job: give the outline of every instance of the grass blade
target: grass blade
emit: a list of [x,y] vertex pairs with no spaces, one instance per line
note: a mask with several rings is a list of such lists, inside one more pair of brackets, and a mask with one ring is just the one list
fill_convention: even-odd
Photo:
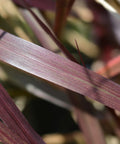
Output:
[[0,123],[0,143],[7,144],[17,144],[15,143],[20,144],[28,144],[24,141],[15,133],[4,124],[1,122]]
[[[1,40],[0,43],[0,59],[1,61],[20,69],[38,77],[42,78],[49,81],[59,85],[63,87],[73,91],[89,97],[102,103],[114,109],[120,110],[120,85],[117,84],[83,67],[67,59],[53,53],[41,47],[21,39],[7,33]],[[91,82],[86,74],[85,70],[88,72],[93,82],[91,85]],[[4,32],[1,29],[0,33]]]
[[38,144],[45,144],[40,137],[32,128],[28,123],[27,121],[22,114],[15,105],[11,98],[7,93],[4,88],[3,88],[1,84],[0,87],[0,118],[6,126],[19,136],[22,140],[29,144],[29,143]]
[[[29,6],[34,7],[45,10],[55,10],[55,6],[56,2],[53,0],[43,0],[45,1],[41,0],[28,0],[26,1]],[[24,7],[24,5],[18,0],[13,0],[15,3],[19,5]]]

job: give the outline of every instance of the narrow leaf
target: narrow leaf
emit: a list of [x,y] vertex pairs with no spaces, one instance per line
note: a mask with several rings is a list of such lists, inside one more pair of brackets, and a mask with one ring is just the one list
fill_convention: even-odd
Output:
[[7,127],[13,131],[13,133],[15,133],[24,141],[29,144],[31,143],[36,144],[45,144],[37,133],[34,131],[25,118],[15,105],[11,98],[7,93],[4,88],[3,88],[1,84],[0,87],[0,118]]
[[[120,85],[119,85],[115,83],[110,80],[103,77],[69,60],[53,53],[41,47],[21,39],[7,33],[1,40],[0,43],[0,60],[15,67],[27,72],[36,76],[52,82],[61,86],[68,89],[81,94],[87,96],[104,104],[114,109],[120,110]],[[91,79],[92,79],[93,83],[92,84],[90,80],[86,74],[86,70],[88,72]],[[4,31],[0,30],[0,34]]]
[[[34,7],[45,10],[55,10],[55,5],[56,1],[54,0],[43,0],[45,1],[41,0],[26,0],[27,4],[32,7]],[[13,0],[15,3],[19,5],[24,7],[24,6],[21,2],[20,0]]]
[[15,133],[4,124],[1,122],[0,123],[0,143],[7,144],[28,144],[24,141]]

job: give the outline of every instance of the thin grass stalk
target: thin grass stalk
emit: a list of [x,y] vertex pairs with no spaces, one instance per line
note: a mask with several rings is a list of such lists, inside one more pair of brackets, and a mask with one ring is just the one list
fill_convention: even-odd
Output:
[[56,3],[56,11],[55,15],[54,30],[55,34],[59,39],[61,37],[62,31],[64,27],[67,17],[71,10],[73,4],[75,0],[57,0]]
[[13,131],[13,133],[16,133],[21,139],[22,140],[29,144],[45,144],[38,134],[34,131],[27,121],[23,115],[18,109],[14,103],[11,99],[11,98],[2,86],[1,84],[0,87],[0,117],[3,122],[9,129]]

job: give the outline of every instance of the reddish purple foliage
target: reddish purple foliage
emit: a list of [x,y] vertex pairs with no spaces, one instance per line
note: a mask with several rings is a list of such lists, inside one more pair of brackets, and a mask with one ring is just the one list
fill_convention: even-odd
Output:
[[[32,128],[27,121],[23,115],[18,109],[15,105],[11,98],[2,86],[1,84],[0,86],[0,118],[5,126],[4,126],[0,125],[1,126],[2,126],[3,130],[8,128],[5,128],[6,125],[10,130],[11,131],[10,133],[11,135],[15,133],[17,137],[18,134],[18,136],[17,140],[19,140],[21,137],[21,141],[24,141],[29,144],[31,143],[36,144],[45,144],[40,137]],[[1,136],[3,139],[5,135],[3,136],[0,134],[0,138]],[[11,142],[12,144],[12,138],[8,140]],[[2,130],[0,132],[1,134],[2,133],[3,135]]]
[[[26,0],[27,4],[32,7],[34,7],[45,10],[55,10],[56,1],[54,0],[43,0],[45,1],[41,0]],[[19,5],[24,7],[24,4],[20,2],[22,1],[20,0],[13,0],[15,3]]]
[[[87,96],[104,104],[112,108],[120,110],[120,86],[117,84],[93,72],[67,59],[62,57],[42,48],[41,47],[26,41],[16,37],[10,34],[6,34],[1,40],[0,45],[0,60],[11,65],[27,72],[36,76],[47,80],[71,90],[81,94]],[[1,33],[4,31],[0,31]],[[90,76],[91,80],[89,79]],[[92,84],[91,82],[92,79]],[[89,73],[89,77],[88,76]]]

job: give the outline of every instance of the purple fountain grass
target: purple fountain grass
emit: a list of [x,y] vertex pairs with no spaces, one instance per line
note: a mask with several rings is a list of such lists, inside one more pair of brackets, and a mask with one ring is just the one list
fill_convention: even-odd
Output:
[[[93,72],[82,66],[78,65],[76,60],[67,50],[56,37],[52,31],[44,24],[30,8],[29,6],[35,6],[37,0],[33,1],[31,0],[25,1],[27,0],[21,0],[23,2],[19,3],[20,0],[14,0],[20,4],[27,9],[36,20],[43,29],[53,40],[57,45],[70,60],[57,55],[47,50],[44,50],[43,48],[28,42],[4,32],[0,30],[1,35],[0,52],[0,60],[5,63],[17,68],[39,78],[41,78],[49,81],[59,85],[63,87],[78,93],[80,94],[73,93],[69,91],[72,103],[78,120],[78,124],[82,129],[86,137],[88,143],[98,144],[105,143],[103,135],[98,120],[93,116],[85,112],[84,112],[86,104],[87,106],[86,99],[81,95],[87,96],[104,104],[114,109],[120,110],[119,97],[120,90],[120,86],[113,82]],[[23,134],[28,136],[28,141],[32,142],[31,135],[27,132]],[[80,106],[83,101],[84,109],[83,111]],[[33,139],[33,143],[37,143],[37,140]],[[77,96],[84,99],[76,99]],[[79,48],[76,41],[77,50]],[[93,124],[95,128],[95,131],[93,131]],[[22,139],[26,141],[23,137],[25,136],[21,136]],[[1,113],[2,117],[4,117],[4,114]],[[13,118],[14,118],[14,115],[10,114]],[[18,130],[18,136],[19,134],[19,128]],[[24,129],[24,124],[23,127]]]
[[[87,96],[104,104],[110,107],[115,109],[120,110],[119,97],[120,97],[119,92],[120,94],[120,86],[117,84],[83,67],[67,59],[53,53],[41,47],[21,39],[7,33],[1,40],[0,47],[0,60],[13,66],[27,72],[36,76],[52,82],[68,89],[81,94]],[[86,74],[85,69],[89,74],[93,82],[92,84],[91,82]],[[0,33],[4,32],[1,29]]]

